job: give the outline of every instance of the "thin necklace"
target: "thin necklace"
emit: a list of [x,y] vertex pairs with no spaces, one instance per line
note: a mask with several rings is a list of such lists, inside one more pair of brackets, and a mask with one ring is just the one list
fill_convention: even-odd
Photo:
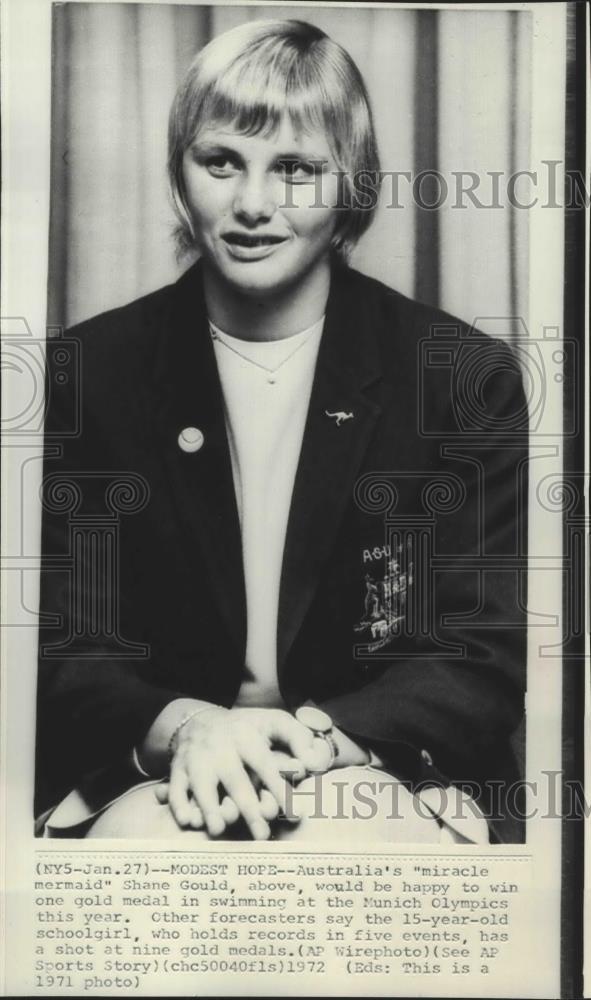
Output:
[[209,326],[212,339],[223,345],[230,351],[248,363],[264,371],[267,377],[266,379],[267,383],[272,385],[276,383],[277,379],[277,374],[283,366],[297,354],[309,341],[317,328],[318,324],[314,324],[310,332],[279,365],[274,368],[270,368],[255,360],[245,355],[230,344],[221,336],[219,336],[211,321],[209,321]]

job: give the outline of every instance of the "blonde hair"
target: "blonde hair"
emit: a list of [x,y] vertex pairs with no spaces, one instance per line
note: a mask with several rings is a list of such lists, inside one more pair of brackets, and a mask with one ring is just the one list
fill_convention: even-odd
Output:
[[201,50],[190,66],[178,89],[170,112],[168,140],[168,169],[170,186],[179,223],[176,233],[180,253],[195,248],[196,244],[185,196],[182,167],[184,153],[202,127],[208,124],[230,124],[243,135],[270,134],[280,126],[283,115],[287,113],[295,130],[320,129],[327,137],[338,168],[342,173],[342,192],[346,199],[336,226],[332,244],[334,250],[344,259],[373,220],[380,180],[380,166],[371,110],[365,84],[358,68],[348,53],[316,26],[297,20],[279,21],[272,20],[248,22],[217,37]]

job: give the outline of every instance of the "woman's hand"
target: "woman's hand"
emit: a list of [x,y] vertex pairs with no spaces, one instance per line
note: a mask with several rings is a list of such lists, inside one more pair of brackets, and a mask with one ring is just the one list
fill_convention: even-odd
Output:
[[[292,783],[300,780],[306,776],[307,772],[299,762],[283,751],[277,750],[271,750],[272,754],[281,774]],[[261,812],[265,820],[271,821],[279,816],[279,807],[275,799],[269,791],[253,780],[253,785],[257,790],[261,807]],[[203,813],[191,796],[188,803],[189,808],[185,813],[185,826],[189,826],[194,829],[202,829],[205,825]],[[228,795],[224,795],[220,802],[220,810],[227,827],[231,826],[237,822],[240,816],[237,806]],[[161,804],[169,804],[169,783],[168,779],[155,786],[156,797]],[[296,817],[285,817],[294,822],[298,821]]]
[[[299,756],[305,758],[306,764],[280,749],[269,749],[275,769],[279,775],[292,784],[301,780],[309,773],[322,773],[327,770],[331,755],[324,740],[316,738],[312,734],[306,752]],[[268,788],[264,787],[260,775],[251,772],[246,774],[258,798],[260,817],[268,823],[278,817],[280,809],[288,819],[297,822],[297,818],[290,815]],[[206,825],[203,812],[185,782],[186,793],[178,796],[172,810],[179,825],[200,829]],[[340,753],[332,766],[339,767],[367,763],[369,755],[367,751],[336,728],[334,734]],[[222,793],[218,798],[219,812],[226,828],[232,826],[241,816],[240,810],[230,795]],[[170,783],[164,780],[154,791],[161,804],[170,803]],[[257,713],[270,711],[256,708]],[[281,789],[285,795],[285,783]],[[233,710],[247,712],[253,710]],[[280,716],[287,714],[279,711]],[[228,709],[219,710],[228,713]]]
[[[202,709],[179,730],[174,742],[167,797],[171,810],[179,825],[198,827],[203,823],[211,837],[219,836],[241,816],[246,822],[254,839],[263,840],[270,836],[269,821],[287,810],[289,792],[285,775],[287,760],[293,764],[292,781],[318,768],[319,747],[312,733],[287,712],[279,709],[247,708],[228,709],[212,706]],[[273,752],[281,748],[288,751],[289,757]]]

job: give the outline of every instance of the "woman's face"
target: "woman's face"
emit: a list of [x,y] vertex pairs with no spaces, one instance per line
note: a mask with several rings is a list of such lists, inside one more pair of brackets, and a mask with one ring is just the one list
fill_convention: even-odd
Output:
[[187,203],[199,245],[206,260],[222,279],[238,291],[248,294],[274,294],[294,287],[316,265],[327,257],[337,218],[338,179],[336,166],[325,135],[318,131],[296,134],[286,115],[278,130],[271,136],[245,136],[233,131],[230,126],[203,128],[185,152],[183,160],[183,174]]

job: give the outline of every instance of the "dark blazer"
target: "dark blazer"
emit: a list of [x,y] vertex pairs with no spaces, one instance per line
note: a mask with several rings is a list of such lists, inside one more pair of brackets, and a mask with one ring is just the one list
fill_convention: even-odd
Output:
[[[277,645],[279,686],[289,709],[311,700],[329,712],[336,725],[382,754],[394,772],[414,785],[424,780],[471,782],[485,809],[490,805],[483,784],[492,781],[494,830],[500,839],[519,840],[519,828],[506,814],[506,785],[518,777],[509,737],[522,717],[525,662],[523,571],[527,448],[525,408],[518,366],[510,350],[445,314],[419,304],[351,269],[335,266],[287,531],[280,595]],[[55,350],[49,354],[46,436],[37,757],[37,811],[47,808],[89,772],[112,764],[138,742],[169,700],[190,696],[231,706],[244,676],[245,601],[240,534],[220,386],[205,310],[200,264],[194,265],[175,284],[74,327],[61,344],[80,358],[79,375],[56,381]],[[179,447],[179,433],[189,426],[203,431],[204,445],[193,453]],[[352,413],[342,423],[329,414]]]

